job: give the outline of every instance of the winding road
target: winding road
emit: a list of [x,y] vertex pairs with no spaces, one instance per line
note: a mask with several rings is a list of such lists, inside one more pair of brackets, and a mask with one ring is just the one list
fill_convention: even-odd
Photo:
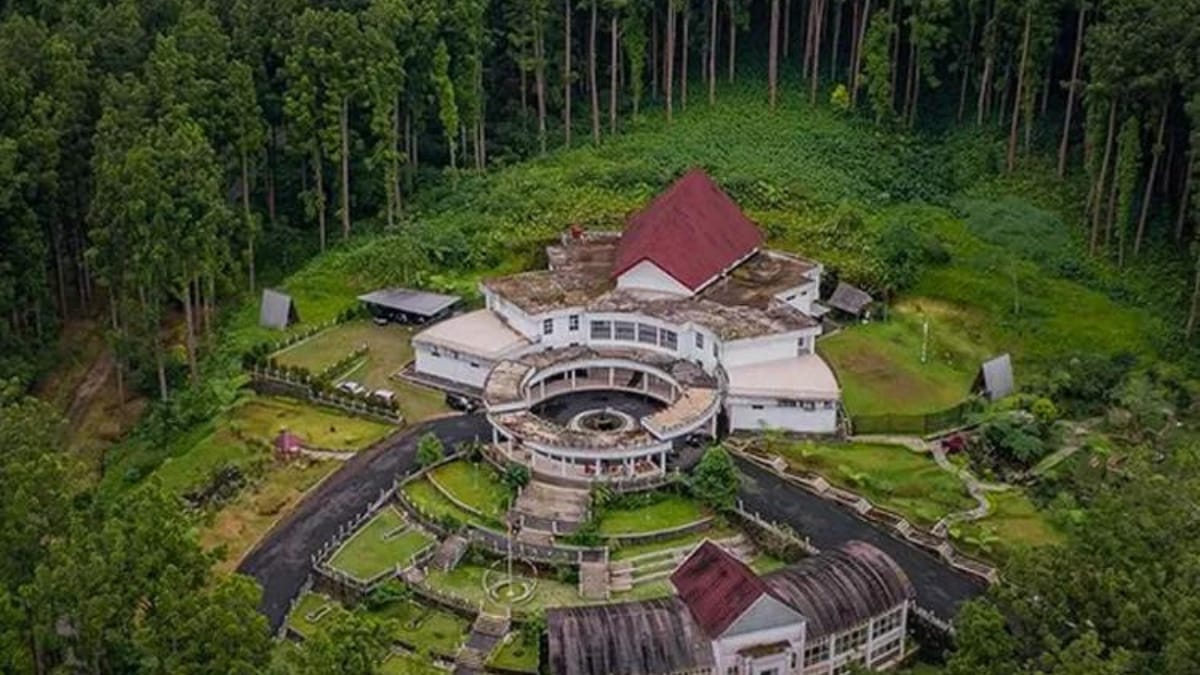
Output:
[[[310,558],[345,523],[363,511],[400,475],[414,471],[417,440],[428,431],[437,435],[448,448],[467,440],[490,438],[490,429],[482,414],[450,417],[422,423],[392,436],[349,461],[313,491],[285,519],[281,520],[243,560],[237,571],[253,577],[264,587],[260,608],[275,630],[283,624],[291,601],[309,576]],[[939,559],[887,534],[848,511],[792,485],[771,472],[744,461],[739,463],[745,478],[740,495],[748,509],[770,519],[787,524],[822,550],[852,539],[867,541],[887,552],[905,570],[917,590],[918,604],[949,621],[963,602],[984,591],[983,583],[942,563]]]

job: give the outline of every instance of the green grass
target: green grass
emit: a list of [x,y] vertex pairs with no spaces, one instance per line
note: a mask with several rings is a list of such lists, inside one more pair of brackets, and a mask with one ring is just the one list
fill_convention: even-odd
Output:
[[916,524],[929,526],[949,513],[971,508],[976,503],[969,496],[958,478],[940,469],[930,457],[896,445],[853,443],[819,443],[808,441],[780,443],[770,451],[780,454],[794,468],[818,473],[834,484],[854,491],[864,496],[877,506],[897,512]]
[[264,397],[253,399],[233,411],[229,421],[231,428],[238,429],[244,434],[260,440],[271,441],[285,428],[297,435],[306,443],[318,447],[345,450],[359,450],[368,447],[394,430],[392,426],[364,418],[341,414],[333,410],[283,398]]
[[700,502],[685,496],[672,494],[651,505],[627,509],[610,509],[605,511],[599,523],[600,534],[608,536],[652,532],[681,526],[695,522],[712,514]]
[[481,462],[454,461],[438,467],[432,471],[429,477],[456,499],[481,513],[489,520],[502,521],[506,513],[510,496],[508,488],[502,483],[499,474],[488,464]]
[[369,580],[401,564],[405,564],[434,541],[432,537],[419,530],[411,528],[402,516],[393,508],[386,508],[381,511],[340,547],[328,564],[361,580]]
[[[852,325],[841,332],[818,341],[819,350],[834,370],[842,387],[844,405],[850,415],[915,414],[933,412],[951,407],[965,400],[980,365],[989,355],[976,344],[963,344],[961,321],[954,311],[935,301],[917,299],[893,307],[888,321],[878,321],[863,325]],[[922,364],[923,324],[929,322],[930,334],[926,352],[926,361]]]
[[448,412],[441,393],[392,377],[407,363],[413,359],[411,344],[413,329],[396,325],[378,326],[369,321],[351,321],[330,328],[312,337],[276,353],[275,358],[283,365],[304,367],[315,374],[337,362],[364,344],[368,346],[367,356],[346,372],[338,374],[338,380],[353,380],[371,389],[389,389],[396,393],[401,412],[410,423]]
[[986,518],[975,522],[957,524],[951,531],[956,541],[968,552],[995,559],[1005,559],[1015,551],[1023,547],[1034,547],[1056,544],[1062,540],[1062,534],[1019,488],[987,495],[992,511]]
[[517,633],[499,645],[490,656],[487,663],[491,667],[502,668],[506,670],[527,673],[537,673],[540,661],[538,643],[528,641],[522,633]]
[[[494,611],[503,611],[507,604],[493,602],[483,588],[484,575],[488,568],[483,566],[465,563],[448,572],[430,569],[425,583],[435,588],[452,593],[474,604],[483,603],[486,609]],[[586,600],[580,596],[575,585],[561,582],[551,578],[537,578],[535,592],[527,601],[514,605],[515,611],[534,611],[549,607],[588,604],[593,601]],[[518,564],[514,570],[514,576],[519,579],[528,580],[526,565]],[[489,577],[494,580],[505,573],[501,563]]]
[[370,613],[379,618],[393,621],[394,635],[399,641],[418,649],[427,649],[442,656],[453,657],[458,648],[465,640],[470,630],[470,622],[466,619],[448,611],[431,607],[412,601],[398,601]]
[[[295,607],[287,619],[287,625],[303,637],[312,637],[336,620],[338,615],[345,611],[340,604],[324,595],[308,592],[301,596]],[[324,607],[330,607],[316,622],[309,620],[308,615],[319,610]]]
[[422,511],[436,519],[440,519],[449,516],[462,523],[470,523],[483,526],[495,527],[495,525],[478,516],[463,509],[449,500],[426,479],[422,478],[408,483],[402,488],[406,496]]
[[177,448],[154,472],[165,488],[181,494],[206,481],[213,472],[228,464],[249,471],[255,464],[270,460],[270,452],[248,441],[270,444],[282,429],[287,428],[312,446],[352,451],[365,448],[392,432],[393,427],[366,419],[340,414],[330,410],[287,399],[268,397],[250,397],[220,415],[209,423],[193,430],[187,437],[181,438]]
[[705,539],[721,540],[737,535],[737,529],[719,523],[715,523],[712,527],[703,531],[674,536],[670,538],[651,542],[610,546],[610,557],[614,560],[621,560],[633,558],[641,555],[683,547],[696,545]]

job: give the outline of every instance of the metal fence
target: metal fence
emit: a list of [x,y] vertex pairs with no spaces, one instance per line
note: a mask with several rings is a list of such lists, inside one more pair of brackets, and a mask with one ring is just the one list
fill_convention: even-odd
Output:
[[954,406],[943,410],[922,414],[900,414],[856,415],[851,418],[851,425],[855,434],[907,434],[924,436],[965,425],[971,408],[970,401],[964,401]]

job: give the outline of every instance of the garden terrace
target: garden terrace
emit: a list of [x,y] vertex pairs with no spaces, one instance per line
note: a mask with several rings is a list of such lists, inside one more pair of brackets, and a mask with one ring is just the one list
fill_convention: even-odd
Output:
[[343,572],[360,581],[370,581],[391,570],[411,564],[418,555],[434,544],[434,538],[419,529],[411,527],[400,513],[392,508],[384,508],[340,547],[327,564],[331,568]]
[[493,468],[484,462],[452,461],[441,465],[428,472],[426,479],[458,503],[490,520],[501,521],[506,513],[509,492]]

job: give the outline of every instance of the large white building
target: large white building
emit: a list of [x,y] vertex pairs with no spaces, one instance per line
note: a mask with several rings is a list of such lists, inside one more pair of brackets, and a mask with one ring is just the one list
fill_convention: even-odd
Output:
[[[547,251],[549,268],[488,280],[481,285],[487,307],[440,322],[414,336],[415,369],[420,377],[479,392],[495,429],[495,440],[539,472],[571,478],[625,477],[665,471],[666,454],[676,439],[699,430],[776,428],[813,434],[833,434],[839,426],[840,390],[833,373],[814,349],[822,325],[815,318],[822,268],[818,263],[764,248],[761,231],[707,175],[695,169],[629,219],[623,232],[586,232],[574,227]],[[619,429],[564,428],[532,413],[531,408],[549,397],[584,389],[637,392],[660,402],[660,410]]]

